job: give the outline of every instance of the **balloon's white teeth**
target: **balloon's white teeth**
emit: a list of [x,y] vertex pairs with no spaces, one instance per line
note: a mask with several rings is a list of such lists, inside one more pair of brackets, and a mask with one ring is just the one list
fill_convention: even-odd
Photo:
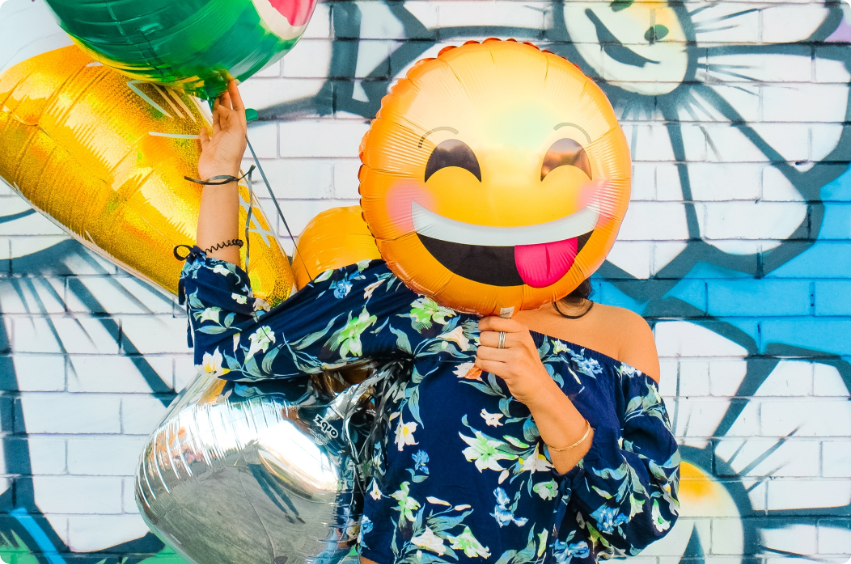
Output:
[[411,212],[415,231],[419,234],[437,240],[467,245],[509,247],[550,243],[573,238],[587,233],[596,227],[600,214],[594,204],[561,219],[534,225],[514,227],[501,227],[477,225],[447,218],[431,211],[412,200]]

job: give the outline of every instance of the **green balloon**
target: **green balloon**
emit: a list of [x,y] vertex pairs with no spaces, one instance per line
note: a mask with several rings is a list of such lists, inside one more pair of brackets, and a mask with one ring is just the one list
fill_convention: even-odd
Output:
[[96,60],[134,79],[182,88],[189,93],[209,100],[224,91],[229,79],[244,80],[268,64],[277,60],[293,47],[303,32],[315,8],[315,0],[46,0],[66,32]]

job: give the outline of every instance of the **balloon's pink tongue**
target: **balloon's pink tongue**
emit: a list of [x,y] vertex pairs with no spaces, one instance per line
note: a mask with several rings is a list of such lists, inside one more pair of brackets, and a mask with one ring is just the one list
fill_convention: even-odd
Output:
[[546,287],[558,281],[572,266],[577,255],[578,243],[577,237],[561,241],[533,245],[515,246],[515,261],[520,276],[527,285],[536,288]]
[[307,23],[311,14],[315,0],[269,0],[270,4],[280,13],[285,17],[292,26],[301,26]]

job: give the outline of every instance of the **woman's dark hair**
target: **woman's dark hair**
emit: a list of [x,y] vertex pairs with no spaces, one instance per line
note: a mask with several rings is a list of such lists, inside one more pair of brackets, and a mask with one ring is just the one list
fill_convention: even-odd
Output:
[[[553,306],[558,313],[563,317],[569,319],[577,319],[586,315],[592,308],[595,303],[589,299],[593,293],[593,289],[589,279],[585,279],[572,292],[560,300],[553,302]],[[582,305],[585,301],[589,302],[587,307],[580,315],[571,315],[564,312],[560,309],[559,304],[576,307]]]

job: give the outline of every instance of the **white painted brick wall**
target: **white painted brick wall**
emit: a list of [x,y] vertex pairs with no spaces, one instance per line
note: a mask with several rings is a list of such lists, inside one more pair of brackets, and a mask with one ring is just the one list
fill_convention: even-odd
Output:
[[806,514],[817,508],[824,512],[836,512],[840,514],[845,514],[842,509],[851,503],[851,481],[839,479],[830,480],[808,479],[773,480],[768,483],[767,498],[767,511],[785,511],[793,514],[797,512]]
[[49,434],[68,433],[78,434],[121,433],[119,414],[121,400],[120,396],[108,394],[68,393],[25,393],[15,401],[15,424],[17,428],[25,429],[30,434],[45,433]]
[[149,531],[140,514],[131,514],[129,515],[74,515],[68,517],[68,538],[67,543],[72,551],[81,552],[104,550],[121,543],[124,539],[142,537]]
[[148,436],[165,415],[166,408],[158,398],[146,395],[125,395],[121,401],[121,432],[128,435],[141,435]]
[[822,442],[822,474],[824,477],[837,478],[851,478],[851,441],[847,440],[835,440]]
[[742,525],[740,519],[712,519],[711,524],[712,537],[711,540],[711,553],[714,555],[737,554],[741,554],[744,542]]
[[[611,277],[601,299],[619,300],[650,317],[662,366],[661,390],[685,456],[737,501],[706,500],[685,508],[676,534],[649,549],[632,564],[678,564],[692,533],[700,542],[706,564],[793,564],[847,561],[851,548],[851,421],[849,349],[826,350],[842,337],[825,333],[799,346],[778,327],[781,321],[816,332],[819,319],[839,327],[851,316],[851,267],[838,247],[811,260],[820,223],[831,211],[818,198],[848,202],[848,187],[821,188],[848,169],[849,45],[822,42],[816,31],[829,13],[834,20],[846,6],[801,0],[778,2],[688,2],[680,8],[692,43],[683,47],[697,66],[694,79],[659,97],[636,95],[633,89],[655,83],[654,65],[646,65],[646,80],[626,80],[612,73],[612,44],[600,47],[598,29],[584,19],[588,9],[611,9],[607,2],[376,0],[320,3],[302,41],[285,58],[241,85],[246,104],[260,111],[261,121],[250,124],[249,136],[295,235],[317,214],[331,207],[358,203],[358,148],[371,116],[356,108],[376,108],[374,96],[413,65],[411,56],[434,56],[444,46],[510,33],[575,58],[574,42],[608,64],[604,69],[576,60],[611,96],[634,157],[631,206],[609,258]],[[108,550],[146,534],[133,497],[133,472],[141,445],[165,412],[171,389],[180,390],[195,377],[184,314],[175,302],[89,252],[70,251],[56,258],[48,253],[69,241],[53,223],[34,214],[0,224],[0,383],[0,421],[6,448],[1,451],[0,490],[20,501],[28,490],[63,549],[84,553]],[[256,172],[254,191],[287,252],[293,247]],[[25,212],[29,207],[0,182],[0,217]],[[842,213],[824,220],[823,235],[841,243],[851,238]],[[764,284],[756,278],[775,279],[774,266],[809,261],[781,285]],[[650,11],[620,13],[634,26],[651,26]],[[790,346],[767,354],[767,346],[786,339]],[[805,556],[785,559],[769,548]],[[561,25],[584,20],[567,35]]]
[[74,475],[89,475],[122,476],[133,475],[146,440],[145,436],[120,436],[112,438],[100,437],[72,438],[67,440],[67,461],[68,473]]
[[281,154],[291,157],[311,158],[322,157],[350,157],[358,154],[358,148],[362,138],[368,128],[368,124],[364,120],[341,119],[337,120],[324,120],[289,122],[282,122],[279,129]]
[[[69,357],[68,376],[68,390],[72,392],[117,393],[151,393],[150,383],[144,377],[137,366],[134,358],[116,355],[74,355]],[[167,385],[171,385],[173,372],[172,358],[165,356],[146,355],[144,360]],[[173,338],[180,338],[171,330],[167,335]],[[185,345],[185,337],[181,344]]]
[[851,520],[847,519],[843,520],[839,519],[823,519],[819,521],[818,532],[818,552],[822,554],[842,554],[847,552],[847,548],[851,542]]
[[82,476],[34,476],[33,481],[37,501],[40,509],[46,513],[84,514],[116,514],[121,513],[121,491],[122,483],[120,478],[112,477]]

